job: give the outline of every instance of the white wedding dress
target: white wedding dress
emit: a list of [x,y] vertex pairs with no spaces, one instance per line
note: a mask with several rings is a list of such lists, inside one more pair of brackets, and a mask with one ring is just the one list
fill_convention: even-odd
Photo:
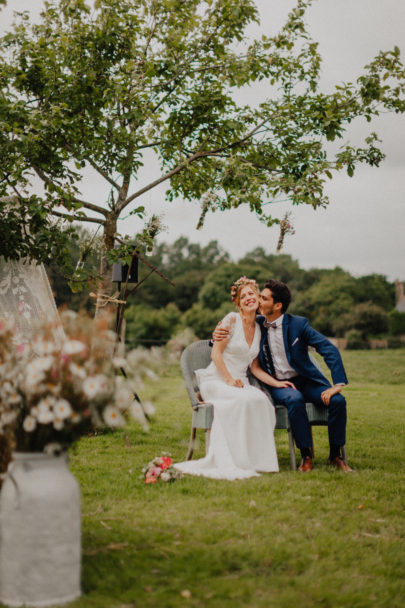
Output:
[[208,453],[203,459],[179,463],[174,466],[183,473],[218,479],[234,480],[258,476],[259,472],[275,472],[279,470],[274,438],[274,429],[276,420],[274,407],[268,397],[259,389],[250,385],[247,376],[248,367],[258,354],[260,342],[260,327],[256,324],[254,338],[250,347],[246,343],[241,316],[237,313],[230,313],[223,319],[223,325],[231,328],[232,334],[223,354],[225,365],[234,379],[240,378],[244,383],[244,388],[228,386],[212,361],[207,368],[196,371],[201,395],[205,401],[214,403],[214,416]]

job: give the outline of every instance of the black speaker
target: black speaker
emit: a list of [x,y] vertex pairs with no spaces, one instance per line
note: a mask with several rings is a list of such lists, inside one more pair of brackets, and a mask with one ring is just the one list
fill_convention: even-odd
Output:
[[[123,266],[121,262],[113,263],[112,274],[112,282],[126,283],[129,266],[125,264]],[[131,266],[128,283],[138,283],[138,263],[139,261],[137,257],[133,255]]]

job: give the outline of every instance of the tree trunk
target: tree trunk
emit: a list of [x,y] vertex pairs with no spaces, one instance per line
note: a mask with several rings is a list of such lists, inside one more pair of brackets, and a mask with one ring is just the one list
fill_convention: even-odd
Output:
[[97,299],[95,316],[97,317],[101,312],[115,313],[116,305],[112,304],[105,305],[105,298],[100,296],[111,296],[113,292],[112,275],[112,266],[109,262],[107,256],[107,252],[114,249],[115,237],[117,229],[117,218],[115,214],[109,216],[106,221],[103,238],[103,244],[100,265],[100,272],[101,280],[97,292],[98,296]]

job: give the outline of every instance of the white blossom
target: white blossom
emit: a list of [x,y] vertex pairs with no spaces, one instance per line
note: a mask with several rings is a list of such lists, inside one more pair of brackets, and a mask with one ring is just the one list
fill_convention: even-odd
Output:
[[114,427],[120,427],[125,425],[125,421],[118,408],[112,405],[108,405],[104,410],[103,415],[104,420],[109,426]]
[[133,393],[128,389],[124,387],[117,389],[117,391],[115,397],[115,403],[117,407],[121,410],[123,410],[127,409],[130,405],[133,399]]
[[15,421],[17,417],[17,413],[13,411],[9,411],[11,412],[3,412],[1,416],[1,421],[3,425],[7,425],[11,424]]
[[86,373],[85,369],[81,366],[80,366],[73,362],[71,362],[69,366],[69,369],[72,374],[73,375],[81,379],[85,379],[86,377]]
[[52,410],[53,402],[52,398],[48,397],[44,397],[38,404],[38,410],[37,419],[39,423],[44,424],[48,424],[54,420],[55,416]]
[[65,342],[62,348],[62,355],[73,355],[81,353],[85,350],[86,346],[84,343],[78,340],[70,340],[66,342]]
[[22,399],[21,395],[16,392],[14,392],[9,396],[8,401],[10,405],[16,405],[20,403],[21,403]]
[[64,426],[64,424],[63,420],[59,418],[55,418],[53,422],[53,426],[55,429],[56,430],[62,430]]
[[41,356],[45,356],[54,353],[57,348],[55,343],[48,340],[41,340],[34,343],[33,348],[36,353]]
[[26,416],[23,422],[23,427],[26,432],[30,432],[34,431],[37,425],[37,421],[36,420],[33,416],[29,415],[27,416]]
[[59,399],[55,404],[53,408],[54,413],[57,419],[59,419],[63,420],[70,417],[72,413],[72,408],[70,404],[67,400],[63,399]]
[[44,447],[44,452],[47,454],[52,454],[50,455],[58,454],[62,452],[62,445],[56,442],[51,442]]
[[112,359],[112,363],[114,367],[118,369],[121,368],[125,368],[127,364],[127,362],[125,358],[121,357],[115,357]]
[[38,364],[38,360],[31,361],[26,367],[25,382],[27,391],[30,393],[32,392],[35,393],[38,386],[43,379],[44,381],[45,376],[44,372]]
[[148,401],[144,401],[146,402],[143,402],[143,408],[145,413],[149,415],[153,415],[155,412],[155,407],[152,402]]
[[158,378],[157,374],[152,370],[150,369],[145,369],[145,375],[149,377],[149,378],[153,380],[157,380]]
[[108,387],[108,380],[106,376],[102,374],[99,374],[95,376],[90,376],[85,379],[83,383],[83,391],[88,399],[92,399],[97,396],[105,392]]
[[131,417],[137,420],[142,426],[145,431],[149,430],[149,426],[146,419],[142,408],[140,404],[134,400],[131,404],[129,409],[129,413]]
[[72,310],[63,310],[60,314],[61,318],[66,321],[74,321],[77,317],[78,316],[76,312]]
[[78,424],[81,420],[82,418],[80,414],[76,412],[73,412],[71,416],[71,422],[74,424]]
[[35,360],[38,369],[42,371],[49,371],[54,363],[54,359],[53,357],[48,355],[48,356],[39,357],[39,358]]

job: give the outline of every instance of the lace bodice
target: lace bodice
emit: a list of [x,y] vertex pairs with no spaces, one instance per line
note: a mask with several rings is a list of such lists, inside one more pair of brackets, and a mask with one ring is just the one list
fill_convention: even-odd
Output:
[[[230,329],[232,334],[223,354],[223,358],[226,366],[230,373],[233,377],[242,379],[246,384],[248,383],[247,372],[249,366],[258,354],[260,345],[260,329],[257,323],[256,324],[254,337],[250,348],[246,341],[243,328],[242,319],[238,313],[230,312],[223,320],[222,325]],[[204,370],[198,370],[197,375],[199,382],[222,379],[214,363],[212,361],[209,366]]]

